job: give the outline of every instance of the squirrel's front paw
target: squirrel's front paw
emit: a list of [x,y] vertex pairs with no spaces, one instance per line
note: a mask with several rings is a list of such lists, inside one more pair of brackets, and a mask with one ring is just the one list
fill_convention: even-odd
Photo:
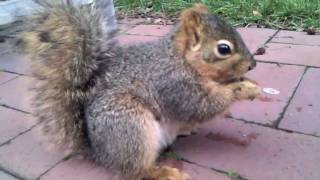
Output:
[[145,178],[142,179],[145,180],[190,180],[190,179],[189,175],[186,174],[175,168],[167,167],[169,166],[164,166],[160,167],[153,167]]
[[235,99],[239,100],[243,100],[248,99],[252,100],[259,96],[261,93],[261,88],[256,84],[250,81],[246,80],[244,81],[236,82],[229,85],[233,88],[232,89],[234,94]]

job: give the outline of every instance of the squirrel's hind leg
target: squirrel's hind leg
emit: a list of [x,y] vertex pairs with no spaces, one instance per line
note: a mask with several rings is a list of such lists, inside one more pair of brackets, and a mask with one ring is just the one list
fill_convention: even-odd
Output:
[[142,179],[151,180],[187,180],[186,175],[173,168],[165,167],[156,167],[155,162],[161,150],[164,148],[165,144],[159,135],[159,128],[158,123],[154,115],[146,104],[139,99],[126,93],[114,95],[114,93],[110,94],[106,93],[98,97],[89,105],[86,113],[87,119],[87,130],[93,156],[97,162],[105,166],[119,170],[123,179],[138,180]]

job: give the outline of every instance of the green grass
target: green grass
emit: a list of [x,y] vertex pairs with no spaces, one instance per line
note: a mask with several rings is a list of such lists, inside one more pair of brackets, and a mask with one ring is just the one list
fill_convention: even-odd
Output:
[[170,159],[181,160],[182,160],[182,157],[178,155],[178,154],[171,150],[170,151],[164,152],[162,155],[162,156]]
[[227,174],[228,177],[232,180],[243,180],[243,178],[236,172],[232,171],[228,171]]
[[[130,13],[148,9],[150,11],[163,13],[167,15],[172,15],[187,7],[191,6],[197,2],[201,2],[207,5],[211,11],[224,17],[229,20],[232,24],[237,26],[258,25],[262,25],[268,27],[280,29],[303,29],[313,27],[320,30],[320,0],[201,0],[128,0],[116,0],[115,2],[117,7],[125,12]],[[260,15],[254,15],[253,11],[259,12]]]

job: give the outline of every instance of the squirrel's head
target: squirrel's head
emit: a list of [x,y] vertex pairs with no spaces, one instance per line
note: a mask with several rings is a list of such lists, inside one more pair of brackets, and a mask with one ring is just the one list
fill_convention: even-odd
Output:
[[194,7],[185,10],[181,13],[180,20],[175,38],[175,46],[180,55],[194,68],[198,71],[200,75],[221,82],[227,81],[236,78],[241,77],[242,75],[255,67],[256,63],[253,57],[237,31],[229,24],[221,18],[210,13],[206,6],[197,3]]

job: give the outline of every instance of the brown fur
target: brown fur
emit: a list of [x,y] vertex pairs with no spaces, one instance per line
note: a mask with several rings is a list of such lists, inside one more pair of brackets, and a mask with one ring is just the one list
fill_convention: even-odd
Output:
[[[178,50],[181,54],[192,67],[197,70],[200,75],[204,78],[222,82],[233,78],[242,76],[246,71],[247,73],[249,67],[252,66],[251,59],[252,57],[249,52],[246,52],[248,56],[244,59],[243,55],[238,53],[233,54],[232,56],[224,60],[215,62],[209,62],[203,59],[203,53],[213,51],[213,49],[209,49],[216,46],[216,40],[209,36],[211,30],[202,19],[202,15],[209,14],[209,11],[204,5],[198,4],[191,8],[186,10],[182,12],[180,17],[182,29],[178,31],[175,40],[175,45]],[[209,42],[211,44],[208,46]]]
[[[90,23],[85,21],[99,21],[99,17],[93,14],[86,18],[82,17],[83,22],[77,22],[76,18],[70,16],[68,7],[64,7],[56,8],[48,6],[47,11],[34,15],[28,22],[30,23],[29,27],[21,34],[24,44],[26,53],[31,54],[30,58],[32,66],[33,75],[38,79],[35,83],[35,90],[37,92],[33,102],[35,109],[35,114],[40,122],[44,121],[44,132],[52,137],[52,141],[56,144],[61,144],[66,145],[73,151],[78,151],[82,149],[86,143],[82,109],[83,103],[86,102],[89,95],[93,89],[87,84],[94,83],[92,76],[98,67],[95,58],[95,49],[91,44],[95,43],[100,44],[98,39],[102,33],[98,31],[94,35],[85,32],[85,29],[91,28]],[[79,29],[80,23],[86,23],[87,26],[82,27],[83,29]],[[75,16],[81,16],[81,14],[75,14]],[[88,11],[83,9],[81,12]],[[71,24],[70,21],[76,21]]]
[[209,10],[205,6],[200,4],[196,4],[195,6],[182,12],[180,16],[180,21],[182,25],[182,27],[180,31],[178,31],[175,41],[175,45],[179,53],[181,53],[181,57],[185,55],[187,50],[198,43],[199,39],[198,39],[200,34],[199,34],[203,27],[202,24],[200,15],[203,14],[208,14]]
[[[166,179],[177,180],[185,180],[190,177],[170,167],[155,167],[155,161],[162,149],[174,141],[177,135],[190,132],[193,128],[223,112],[235,101],[255,98],[260,92],[259,86],[247,80],[239,81],[247,71],[255,66],[254,60],[237,32],[228,24],[218,17],[210,14],[208,9],[202,5],[197,5],[182,12],[180,17],[180,21],[169,35],[159,41],[135,46],[123,47],[108,41],[112,36],[103,32],[101,27],[102,21],[98,11],[94,8],[81,8],[74,5],[68,0],[51,1],[46,0],[44,6],[46,10],[33,19],[34,24],[22,34],[26,49],[31,56],[33,72],[38,81],[35,88],[37,95],[34,100],[38,119],[43,122],[46,133],[52,136],[54,141],[59,144],[66,144],[75,152],[84,150],[101,165],[117,169],[125,179],[141,179],[141,177],[158,180]],[[219,40],[228,40],[234,47],[230,56],[221,57],[216,51]]]

